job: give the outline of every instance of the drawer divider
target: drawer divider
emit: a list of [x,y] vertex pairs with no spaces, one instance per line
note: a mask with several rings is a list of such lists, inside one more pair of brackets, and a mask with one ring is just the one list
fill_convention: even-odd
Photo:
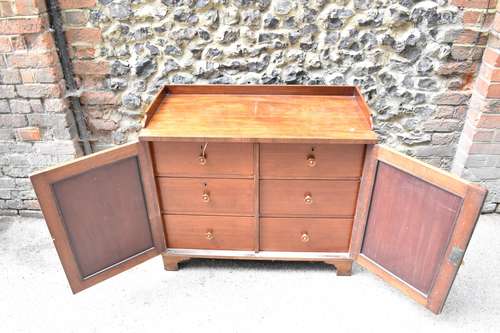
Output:
[[253,157],[254,164],[253,168],[254,168],[253,172],[254,176],[254,203],[255,225],[255,252],[258,253],[260,248],[260,187],[259,189],[260,183],[260,145],[257,143],[253,143],[253,149],[254,159]]

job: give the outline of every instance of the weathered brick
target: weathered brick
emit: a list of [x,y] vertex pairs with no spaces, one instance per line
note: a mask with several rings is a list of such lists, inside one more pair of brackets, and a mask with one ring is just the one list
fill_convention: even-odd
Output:
[[35,50],[39,52],[46,50],[55,50],[55,44],[53,36],[50,31],[46,31],[41,33],[24,35],[25,40],[27,45],[30,50]]
[[4,1],[6,2],[0,2],[0,16],[3,17],[7,17],[14,16],[14,12],[13,5],[11,2]]
[[55,113],[59,113],[65,111],[68,106],[67,100],[65,99],[58,98],[56,99],[45,99],[43,104],[46,112]]
[[0,98],[13,98],[17,96],[14,85],[0,85]]
[[110,105],[118,104],[118,98],[113,92],[105,91],[87,91],[83,93],[82,94],[80,99],[83,105],[84,104],[93,105],[106,104],[112,104]]
[[26,126],[27,124],[26,116],[25,115],[17,114],[0,114],[0,128],[14,128]]
[[39,113],[43,113],[44,111],[44,109],[41,101],[43,100],[41,99],[30,99],[29,101],[31,108],[32,112]]
[[105,75],[110,73],[110,66],[109,62],[101,61],[95,62],[97,61],[88,60],[90,61],[77,61],[73,62],[74,73],[80,75]]
[[20,209],[24,208],[22,200],[18,199],[14,199],[9,200],[5,200],[6,208],[11,209]]
[[62,154],[66,154],[70,155],[75,153],[75,147],[73,142],[69,140],[56,140],[58,141],[42,142],[38,142],[34,143],[33,149],[37,152],[41,154],[54,155]]
[[490,129],[500,128],[500,114],[482,114],[477,125],[477,127],[481,128]]
[[453,118],[453,117],[455,113],[455,106],[443,105],[441,105],[437,107],[435,113],[433,114],[434,118]]
[[0,72],[0,83],[3,84],[16,84],[21,83],[21,77],[19,71],[16,69],[1,69]]
[[468,60],[477,60],[481,59],[482,56],[484,51],[484,46],[471,46],[453,45],[451,51],[451,58],[455,60],[461,61]]
[[0,209],[0,216],[16,216],[18,215],[18,211],[17,210],[9,209]]
[[495,13],[484,13],[484,11],[466,10],[465,9],[463,16],[463,23],[466,25],[481,25],[485,28],[489,28],[492,23],[495,16]]
[[13,129],[11,128],[0,128],[0,141],[5,141],[14,140],[15,138],[15,133]]
[[20,16],[33,15],[34,15],[46,12],[47,8],[44,0],[17,0],[14,2],[15,6],[16,14]]
[[479,31],[470,29],[466,29],[460,33],[455,40],[454,43],[463,44],[484,45],[486,45],[488,38],[488,33],[483,31]]
[[14,99],[10,100],[10,108],[12,113],[29,113],[31,112],[31,108],[30,103],[28,100],[22,99]]
[[452,132],[458,130],[462,125],[462,124],[459,120],[451,119],[433,119],[425,122],[424,121],[423,127],[424,131],[429,132]]
[[60,84],[25,84],[23,85],[17,85],[16,88],[17,92],[21,97],[34,98],[41,98],[58,97],[62,96],[62,88]]
[[500,68],[491,66],[484,62],[481,66],[480,74],[479,74],[483,79],[487,81],[500,82]]
[[80,26],[85,25],[88,21],[88,11],[86,10],[73,10],[69,11],[64,11],[63,14],[63,20],[65,25]]
[[60,63],[56,52],[54,51],[50,51],[52,52],[36,53],[14,54],[8,55],[7,59],[10,66],[20,68],[35,68],[56,66]]
[[11,199],[12,197],[11,191],[9,190],[4,189],[0,188],[0,199]]
[[16,186],[16,182],[14,178],[6,177],[0,177],[0,188],[5,189],[14,189]]
[[111,120],[107,119],[100,119],[90,118],[88,119],[89,125],[93,130],[100,131],[110,131],[115,129],[119,126],[118,125],[117,123]]
[[499,155],[500,153],[500,143],[473,143],[471,146],[470,151],[469,149],[470,154],[486,154]]
[[73,45],[73,46],[70,50],[70,56],[74,59],[90,59],[94,58],[96,53],[96,49],[94,47],[88,46],[77,45]]
[[469,173],[470,171],[473,175],[479,179],[484,180],[500,179],[500,168],[490,167],[482,167],[480,168],[469,168]]
[[500,67],[500,50],[496,50],[491,47],[487,47],[484,53],[483,62],[495,67]]
[[472,139],[475,142],[491,142],[495,134],[493,130],[481,130],[479,129],[473,134]]
[[44,217],[41,211],[39,210],[25,210],[21,209],[20,211],[19,209],[19,216],[27,218],[42,218]]
[[0,19],[0,34],[8,35],[13,34],[24,34],[35,33],[40,32],[44,30],[48,27],[48,22],[47,17],[43,16],[44,17],[19,18],[4,18]]
[[437,74],[442,75],[453,75],[458,74],[475,73],[477,69],[477,64],[471,64],[468,62],[451,62],[449,63],[444,63],[439,66],[436,71]]
[[36,197],[35,193],[33,189],[29,189],[31,190],[18,190],[12,191],[12,197],[16,199],[27,200],[32,199],[36,199]]
[[475,89],[478,93],[487,98],[489,98],[500,99],[500,82],[493,82],[485,81],[483,78],[479,77],[476,81]]
[[53,130],[60,128],[61,129],[65,129],[67,125],[67,114],[56,114],[50,113],[52,114],[27,114],[26,116],[28,120],[28,124],[31,126],[36,126],[49,128]]
[[485,0],[450,0],[451,4],[459,7],[472,8],[478,9],[485,8],[495,8],[496,4],[495,5],[495,1]]
[[417,147],[415,151],[415,155],[418,157],[433,157],[437,156],[452,157],[454,156],[455,149],[453,146],[447,145],[430,145],[432,146],[427,146]]
[[28,49],[26,41],[26,36],[28,35],[16,35],[11,37],[10,36],[12,46],[15,51],[25,51]]
[[449,93],[444,93],[440,94],[435,97],[434,102],[438,105],[459,105],[467,103],[470,97],[470,94],[466,93],[452,92],[447,92]]
[[465,166],[468,168],[477,167],[481,167],[486,166],[488,158],[488,155],[471,155],[467,157],[467,158]]
[[456,135],[453,133],[433,133],[431,143],[434,145],[449,145],[453,143],[456,139]]
[[30,68],[23,68],[19,70],[22,82],[25,83],[35,83],[36,81],[35,77],[34,76],[34,70]]
[[95,7],[96,3],[96,0],[59,0],[59,5],[61,9],[74,9],[87,8],[91,8]]
[[101,42],[102,38],[100,29],[96,28],[72,28],[65,31],[66,37],[69,43],[72,44],[84,43],[85,44],[96,44]]
[[40,209],[39,202],[36,200],[23,200],[22,203],[22,207],[18,209],[23,209],[23,208],[32,210],[39,209]]
[[12,47],[10,39],[8,36],[0,36],[0,53],[7,53],[12,51]]
[[8,100],[0,100],[0,113],[10,113],[10,109]]

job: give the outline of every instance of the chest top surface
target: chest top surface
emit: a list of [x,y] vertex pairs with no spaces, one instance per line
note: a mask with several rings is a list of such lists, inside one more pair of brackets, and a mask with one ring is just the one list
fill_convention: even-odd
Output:
[[225,141],[248,142],[293,142],[362,143],[368,144],[377,142],[377,138],[372,126],[370,111],[358,89],[352,86],[312,86],[234,85],[171,85],[163,88],[154,99],[146,113],[144,128],[141,132],[139,138],[144,141],[174,140],[185,141]]

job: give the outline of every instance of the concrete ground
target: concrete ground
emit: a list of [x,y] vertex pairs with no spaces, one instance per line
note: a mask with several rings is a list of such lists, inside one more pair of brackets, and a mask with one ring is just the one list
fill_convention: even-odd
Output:
[[72,295],[43,220],[0,218],[0,332],[146,332],[150,331],[177,332],[309,332],[317,331],[358,332],[500,332],[500,216],[486,215],[481,218],[465,258],[465,264],[460,270],[442,315],[436,316],[411,300],[372,274],[356,266],[352,277],[337,277],[332,267],[317,263],[301,263],[195,260],[185,263],[179,272],[166,272],[159,257],[76,295]]

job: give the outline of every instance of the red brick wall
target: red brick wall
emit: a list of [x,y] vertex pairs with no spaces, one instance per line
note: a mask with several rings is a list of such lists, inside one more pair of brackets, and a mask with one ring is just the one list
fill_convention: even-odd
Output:
[[[499,204],[500,200],[500,37],[500,2],[494,11],[488,14],[488,20],[491,30],[478,75],[474,82],[472,95],[463,129],[454,161],[452,171],[475,182],[481,183],[490,190],[484,209],[488,212],[500,212]],[[463,1],[467,2],[479,2],[477,1]]]
[[64,97],[65,89],[62,73],[52,34],[49,30],[49,22],[44,0],[24,0],[10,1],[0,0],[0,215],[9,215],[40,216],[38,203],[27,177],[31,172],[56,163],[74,158],[79,152],[75,131],[71,119],[67,101]]

